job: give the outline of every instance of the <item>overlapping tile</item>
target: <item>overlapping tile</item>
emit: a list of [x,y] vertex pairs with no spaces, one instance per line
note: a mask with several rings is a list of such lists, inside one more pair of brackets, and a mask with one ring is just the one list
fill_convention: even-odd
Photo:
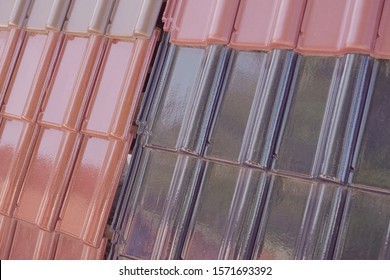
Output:
[[388,125],[389,113],[387,109],[390,100],[388,94],[390,83],[390,61],[386,60],[379,60],[375,62],[367,98],[367,102],[364,113],[355,157],[354,168],[354,173],[352,179],[352,184],[377,187],[389,190],[390,186],[390,178],[389,173],[390,169],[389,160],[390,155],[388,150],[389,144],[390,131]]
[[186,238],[186,242],[182,254],[182,259],[245,259],[249,258],[252,248],[256,231],[255,226],[257,223],[266,180],[266,174],[258,170],[237,167],[208,162],[205,167],[203,175],[200,182],[200,186],[195,207]]
[[11,247],[16,225],[16,220],[10,217],[0,215],[0,260],[4,260],[9,258],[9,254]]
[[390,259],[390,254],[389,242],[390,238],[390,224],[389,195],[368,192],[351,189],[348,193],[346,204],[341,225],[340,232],[334,257],[337,259]]
[[372,62],[368,57],[356,55],[348,55],[340,58],[334,57],[326,57],[302,56],[298,58],[297,67],[291,86],[289,99],[286,108],[285,118],[282,125],[279,142],[275,154],[273,168],[281,172],[294,173],[308,177],[316,177],[321,173],[325,177],[339,181],[345,181],[350,167],[354,140],[357,134],[356,130],[357,122],[362,110],[371,72]]
[[[148,145],[175,150],[184,150],[196,154],[201,153],[205,145],[206,130],[215,102],[220,75],[222,74],[227,54],[226,49],[218,46],[213,46],[206,48],[192,48],[186,47],[172,46],[168,49],[166,57],[160,58],[165,61],[164,67],[161,71],[161,78],[156,86],[156,91],[154,97],[158,101],[153,104],[149,114],[145,129],[150,135],[147,141]],[[189,62],[191,65],[190,69],[188,66]]]
[[[386,115],[381,108],[386,107],[387,61],[377,61],[373,57],[386,57],[388,1],[280,1],[257,1],[243,0],[238,3],[219,1],[200,2],[186,1],[168,1],[163,18],[167,35],[159,51],[138,121],[141,135],[131,164],[127,190],[121,192],[120,205],[116,213],[114,221],[116,231],[110,257],[117,258],[206,258],[315,259],[349,258],[355,249],[353,232],[364,235],[371,231],[382,240],[366,246],[362,244],[360,258],[388,258],[387,208],[383,206],[386,199],[386,152],[376,153],[366,147],[386,147]],[[163,232],[170,236],[172,230],[186,241],[166,248],[160,232],[166,223],[162,206],[155,206],[147,215],[145,200],[160,205],[162,197],[150,191],[153,185],[167,193],[172,187],[171,175],[177,158],[193,159],[194,155],[201,166],[195,185],[188,186],[195,194],[175,216],[180,222],[175,229],[170,228]],[[372,224],[372,229],[362,229],[365,218],[358,224],[349,215],[359,207],[369,207],[372,195],[378,202],[373,213],[387,213]],[[145,154],[156,155],[162,153],[173,159],[169,163],[162,159],[153,164]],[[365,193],[351,211],[352,194]],[[261,174],[261,189],[252,186],[255,175]],[[210,19],[194,26],[193,21],[202,14]],[[262,187],[269,194],[265,197],[260,194]],[[257,194],[244,197],[256,188]],[[379,170],[378,176],[365,174]],[[142,237],[141,231],[149,233]],[[234,29],[231,21],[234,14]],[[359,192],[356,187],[366,189]]]
[[56,223],[68,182],[75,157],[77,152],[74,148],[79,140],[77,133],[41,127],[24,181],[14,214],[18,219],[24,220],[37,225],[46,230],[53,230]]
[[[17,230],[11,250],[10,258],[87,259],[103,258],[107,241],[103,235],[110,209],[134,133],[131,128],[144,82],[159,33],[153,30],[162,1],[117,1],[114,9],[115,1],[54,1],[38,0],[32,2],[24,28],[27,34],[6,94],[2,111],[1,129],[2,159],[9,158],[10,165],[2,164],[2,178],[13,187],[2,186],[2,213],[19,219]],[[9,63],[11,56],[7,34],[4,34],[1,46],[2,61]],[[131,19],[117,9],[133,7]],[[27,248],[18,240],[24,237],[31,246]],[[107,26],[110,22],[110,33],[105,36]],[[89,185],[89,192],[85,194],[85,182]],[[74,209],[80,210],[75,216]],[[123,61],[123,55],[127,56],[127,60]]]
[[[167,259],[178,258],[183,243],[187,220],[190,213],[192,199],[195,194],[195,188],[197,180],[197,174],[200,170],[200,163],[197,159],[145,148],[137,151],[136,162],[133,166],[138,171],[130,181],[132,191],[128,201],[119,209],[123,222],[123,228],[118,228],[120,235],[115,237],[115,257],[121,256],[134,259]],[[160,173],[155,170],[162,170],[164,177]]]
[[318,184],[314,182],[285,177],[273,176],[271,180],[268,196],[259,230],[258,238],[256,244],[253,257],[257,259],[327,259],[332,257],[335,235],[337,228],[337,220],[340,210],[340,204],[342,200],[342,189],[336,185],[324,184]]
[[[229,42],[239,2],[238,0],[169,0],[163,15],[163,21],[165,22],[164,29],[171,33],[171,42],[180,45],[200,45],[204,46],[210,44],[225,44]],[[205,18],[205,20],[199,21],[199,17]]]
[[2,119],[0,126],[0,156],[1,160],[0,169],[0,213],[4,215],[12,216],[13,209],[15,208],[17,198],[19,194],[26,169],[28,164],[29,156],[33,147],[36,130],[36,126],[37,125],[17,120],[10,120]]

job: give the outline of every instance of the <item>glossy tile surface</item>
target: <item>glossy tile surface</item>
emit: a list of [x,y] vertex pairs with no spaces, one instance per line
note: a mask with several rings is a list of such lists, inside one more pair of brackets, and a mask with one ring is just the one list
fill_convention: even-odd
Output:
[[15,120],[8,120],[2,119],[0,126],[0,156],[1,160],[0,165],[0,213],[6,215],[11,215],[16,203],[17,198],[19,194],[25,170],[27,166],[30,152],[32,147],[35,128],[35,125]]
[[349,260],[356,259],[390,259],[389,243],[390,237],[390,210],[389,195],[379,194],[355,190],[349,190],[345,207],[335,254],[335,259],[345,259]]
[[130,42],[114,40],[109,41],[90,103],[89,108],[86,114],[83,126],[83,132],[91,135],[95,135],[120,139],[128,139],[129,130],[137,108],[137,103],[141,90],[152,53],[158,34],[155,32],[151,40],[138,40],[134,42]]
[[24,220],[37,225],[46,230],[53,230],[58,217],[59,212],[67,186],[77,149],[77,134],[69,132],[52,129],[41,128],[35,146],[23,184],[14,214],[18,219]]
[[110,209],[125,161],[128,149],[128,145],[126,142],[110,140],[93,137],[85,136],[82,142],[81,146],[62,207],[56,230],[82,240],[87,244],[94,246],[98,246],[102,236],[105,225],[103,221],[107,220]]
[[290,178],[274,176],[270,182],[270,187],[266,204],[260,226],[253,257],[257,259],[326,259],[330,257],[333,251],[332,245],[332,241],[335,237],[335,231],[337,224],[337,217],[341,200],[341,189],[336,186],[324,184],[318,185],[309,181],[304,181]]
[[53,259],[55,251],[55,246],[57,242],[58,238],[58,234],[41,230],[37,227],[31,224],[22,221],[18,221],[13,239],[12,247],[10,252],[9,259],[14,260],[30,260],[34,259],[41,260],[46,260]]
[[390,97],[389,93],[390,81],[390,62],[386,60],[378,60],[375,64],[372,76],[370,88],[368,94],[365,113],[363,119],[357,154],[356,155],[355,172],[352,181],[355,184],[378,187],[386,189],[390,189],[390,164],[389,160],[390,154],[389,145],[390,129],[388,125],[388,120],[390,116],[389,110],[387,109],[390,104]]
[[3,115],[23,119],[30,121],[34,121],[37,115],[41,100],[42,101],[48,77],[48,72],[53,63],[52,60],[55,55],[55,51],[60,34],[52,32],[47,34],[31,33],[27,34],[26,38],[23,45],[12,77],[4,100],[4,104],[1,111]]
[[91,36],[90,38],[67,35],[64,40],[52,78],[48,88],[47,94],[39,117],[39,123],[67,129],[75,131],[80,127],[85,108],[92,89],[94,74],[96,74],[99,60],[103,49],[105,40],[100,36]]
[[[184,237],[186,220],[187,216],[191,210],[191,200],[195,191],[196,176],[199,171],[199,164],[196,159],[183,156],[179,156],[165,152],[145,150],[139,164],[138,173],[134,179],[133,192],[128,205],[127,211],[123,211],[126,221],[126,228],[124,232],[123,241],[124,245],[120,245],[120,254],[129,258],[144,259],[168,259],[177,258],[183,242]],[[162,173],[154,172],[158,170]]]
[[207,163],[205,172],[201,180],[201,184],[194,211],[188,231],[185,245],[182,255],[182,259],[244,259],[249,257],[254,236],[254,226],[258,217],[258,212],[260,205],[266,177],[264,173],[258,171],[241,169],[236,167],[228,166],[212,163]]

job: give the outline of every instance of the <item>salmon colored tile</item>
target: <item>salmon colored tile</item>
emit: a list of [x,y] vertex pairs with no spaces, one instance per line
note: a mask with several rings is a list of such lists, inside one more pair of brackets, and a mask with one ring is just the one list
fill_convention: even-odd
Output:
[[375,50],[374,55],[379,58],[390,59],[390,1],[386,0],[383,7],[382,15],[380,23],[378,32],[378,36],[376,42]]
[[240,0],[169,0],[164,11],[163,20],[165,23],[164,30],[171,33],[171,42],[175,44],[184,45],[205,45],[218,43],[226,45],[229,41]]
[[9,259],[14,260],[18,259],[21,260],[49,260],[54,258],[55,251],[58,240],[58,233],[44,231],[33,225],[22,221],[18,221],[16,228],[15,233],[10,252]]
[[19,29],[12,29],[10,30],[0,30],[0,102],[2,102],[4,96],[6,91],[10,73],[12,69],[13,62],[14,62],[17,56],[18,51],[17,51],[22,43],[25,33],[25,32]]
[[127,156],[127,152],[129,148],[129,142],[109,140],[100,138],[85,136],[82,142],[81,148],[73,171],[72,176],[61,211],[59,220],[55,230],[83,240],[86,244],[97,247],[101,240],[122,171]]
[[231,37],[230,46],[239,49],[264,50],[269,50],[274,48],[293,49],[295,48],[299,33],[304,10],[306,5],[306,0],[241,0],[234,26],[234,30]]
[[297,51],[307,54],[332,54],[359,53],[370,54],[373,50],[373,45],[376,39],[379,21],[382,12],[383,0],[374,0],[370,1],[362,0],[330,0],[326,1],[318,0],[308,0],[302,24],[300,36],[298,42]]
[[4,260],[8,259],[11,246],[15,230],[16,224],[16,220],[6,216],[0,215],[0,260]]
[[128,138],[129,131],[137,108],[139,96],[141,92],[155,44],[159,34],[155,32],[151,40],[138,39],[134,41],[126,41],[110,40],[102,64],[85,118],[82,129],[84,133],[91,135],[116,138],[124,140]]
[[106,41],[102,36],[79,37],[66,34],[51,81],[48,87],[47,93],[38,119],[39,123],[60,128],[62,127],[73,131],[77,130],[81,123],[81,119],[92,88],[94,75],[98,69],[101,54]]
[[107,238],[102,240],[99,247],[97,248],[86,245],[81,241],[77,239],[64,235],[60,235],[54,259],[59,260],[103,260],[107,242]]
[[4,100],[4,104],[2,108],[2,114],[10,117],[32,121],[36,118],[39,105],[43,97],[44,92],[53,62],[52,60],[55,54],[57,43],[61,37],[60,33],[50,32],[48,34],[28,33],[24,42],[12,77]]
[[77,150],[77,133],[45,128],[41,128],[30,162],[14,214],[14,217],[37,225],[41,228],[47,230],[53,230],[57,220],[66,189]]
[[35,125],[24,122],[13,120],[7,120],[3,118],[0,127],[0,209],[0,213],[4,215],[11,215],[16,203],[17,198],[19,194],[26,167],[28,163],[29,157],[33,144]]

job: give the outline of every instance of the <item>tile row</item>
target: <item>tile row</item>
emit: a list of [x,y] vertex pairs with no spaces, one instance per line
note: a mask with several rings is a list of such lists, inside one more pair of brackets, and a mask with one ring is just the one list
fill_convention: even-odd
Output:
[[[163,17],[165,24],[164,29],[171,33],[171,43],[181,45],[204,46],[210,44],[228,44],[234,49],[269,50],[277,48],[288,49],[294,49],[305,54],[321,54],[336,55],[348,53],[357,53],[370,54],[378,58],[390,58],[390,0],[375,0],[371,1],[359,0],[330,0],[326,1],[314,0],[195,0],[168,0]],[[197,18],[206,18],[200,23]]]
[[365,55],[350,54],[335,57],[317,56],[304,56],[288,50],[258,51],[238,51],[222,45],[213,45],[206,47],[188,47],[169,44],[167,36],[159,54],[159,58],[148,89],[148,100],[144,102],[144,108],[139,117],[140,133],[146,136],[146,146],[184,152],[215,160],[251,166],[280,173],[309,178],[321,178],[344,184],[379,188],[389,191],[389,176],[390,166],[386,160],[389,146],[387,128],[388,117],[386,106],[390,99],[386,92],[390,85],[389,60],[377,60]]
[[110,258],[119,259],[304,259],[386,259],[390,258],[388,249],[390,213],[389,204],[390,196],[342,186],[337,184],[289,177],[269,173],[253,168],[214,162],[185,154],[141,147],[143,143],[138,143],[132,162],[132,171],[128,179],[128,188],[122,191],[124,200],[115,217],[116,232],[112,242]]
[[[154,28],[162,1],[54,1],[39,0],[35,1],[7,1],[1,4],[3,8],[0,20],[12,18],[17,10],[22,23],[15,28],[11,19],[1,26],[0,57],[1,68],[0,155],[0,212],[4,219],[10,219],[22,227],[28,225],[41,235],[62,241],[51,244],[52,250],[71,239],[94,250],[98,248],[104,253],[106,241],[103,235],[118,184],[135,132],[133,125],[144,83],[160,32]],[[37,247],[26,250],[26,255],[40,248],[38,240]],[[18,241],[13,241],[11,251],[15,249]],[[34,258],[39,256],[25,255],[20,258]],[[130,13],[125,13],[122,9],[130,9]],[[36,16],[42,12],[42,18]]]
[[54,232],[49,232],[42,230],[31,224],[8,217],[0,215],[0,259],[23,260],[48,260],[52,259],[61,260],[73,260],[102,259],[104,255],[107,239],[104,239],[98,248],[93,247],[86,245],[80,240],[61,234]]

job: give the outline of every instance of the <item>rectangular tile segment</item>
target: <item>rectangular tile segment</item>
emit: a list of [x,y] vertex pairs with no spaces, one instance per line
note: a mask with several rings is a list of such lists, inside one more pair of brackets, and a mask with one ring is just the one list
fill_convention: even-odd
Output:
[[226,48],[214,45],[207,48],[199,48],[179,47],[171,45],[167,55],[163,69],[156,90],[156,95],[154,104],[149,115],[149,120],[146,128],[151,131],[150,136],[147,142],[150,145],[176,150],[182,149],[192,153],[200,154],[205,142],[206,130],[215,100],[217,89],[222,73],[227,53]]
[[[169,0],[164,13],[163,20],[165,23],[164,30],[171,32],[171,42],[180,45],[200,45],[204,46],[210,44],[225,44],[229,42],[234,22],[238,7],[239,0]],[[198,19],[203,18],[203,20]]]
[[101,55],[106,41],[103,36],[78,37],[70,35],[66,35],[58,57],[58,61],[54,70],[52,79],[48,87],[47,94],[39,116],[39,123],[56,127],[63,128],[75,131],[79,129],[88,99],[93,86],[94,76],[97,72]]
[[306,54],[310,53],[339,54],[343,54],[353,52],[369,54],[373,51],[375,39],[376,39],[378,26],[382,12],[383,0],[374,0],[370,1],[362,0],[330,0],[326,1],[314,0],[308,0],[301,28],[301,33],[298,41],[297,50]]
[[24,222],[18,221],[16,228],[11,250],[10,252],[9,259],[14,260],[49,260],[54,258],[55,251],[58,238],[58,233],[44,231],[40,229],[34,225]]
[[37,225],[46,230],[53,230],[61,207],[70,175],[77,149],[76,141],[77,137],[77,133],[45,128],[41,128],[29,165],[15,211],[13,216]]
[[56,32],[49,32],[48,34],[28,33],[24,42],[12,77],[4,100],[4,104],[1,111],[3,115],[15,118],[20,118],[29,121],[34,121],[37,115],[47,82],[51,67],[53,66],[57,44],[61,35]]
[[291,52],[277,50],[270,52],[254,52],[234,51],[230,57],[230,62],[225,75],[219,99],[218,108],[208,141],[206,157],[234,162],[245,162],[264,167],[268,165],[270,153],[275,141],[275,131],[281,119],[281,113],[291,78],[294,69],[295,55]]
[[14,28],[10,30],[0,30],[0,102],[2,102],[7,88],[8,82],[10,78],[16,58],[18,54],[18,51],[22,43],[25,33],[25,32],[20,29]]
[[156,25],[156,22],[160,12],[163,0],[117,0],[115,4],[111,18],[110,24],[107,29],[106,35],[117,38],[130,38],[134,37],[141,38],[150,38]]
[[378,36],[376,40],[374,55],[376,57],[388,59],[390,59],[390,1],[386,0],[383,7],[381,19],[378,31]]
[[354,175],[352,180],[353,184],[379,187],[390,190],[390,142],[389,144],[390,130],[389,124],[390,116],[390,112],[388,109],[390,105],[390,71],[390,61],[386,60],[377,60],[374,65],[370,87],[368,92],[367,101],[363,117],[361,131],[355,163],[354,165],[355,169]]
[[316,177],[320,173],[325,177],[338,181],[345,181],[351,162],[351,154],[357,131],[357,123],[365,96],[371,68],[371,59],[365,56],[353,55],[348,55],[340,58],[334,57],[305,57],[299,56],[296,69],[292,82],[286,111],[283,122],[273,168],[288,173],[293,173],[308,177]]
[[251,247],[254,238],[255,226],[257,220],[266,178],[265,173],[252,169],[246,169],[233,166],[224,165],[208,162],[202,180],[194,211],[189,228],[184,249],[182,255],[183,259],[244,259],[248,258],[252,248]]
[[139,163],[132,187],[132,194],[123,211],[124,213],[122,235],[119,239],[119,255],[135,259],[177,259],[179,256],[186,228],[186,219],[190,213],[192,201],[195,191],[196,176],[200,167],[197,159],[164,152],[145,149]]
[[9,258],[9,254],[11,247],[14,235],[16,224],[16,220],[10,217],[0,215],[0,260],[5,260]]
[[4,215],[11,215],[16,203],[20,190],[25,171],[27,167],[30,152],[34,143],[33,140],[35,126],[24,122],[13,120],[7,120],[3,118],[0,125],[0,207],[0,213]]
[[234,30],[230,42],[230,46],[239,49],[262,50],[270,50],[274,48],[283,48],[294,49],[299,35],[301,23],[306,4],[306,0],[241,0],[234,26]]
[[56,228],[58,231],[83,240],[86,244],[97,247],[99,246],[114,197],[116,188],[119,181],[126,158],[130,143],[122,141],[110,140],[88,136],[84,136],[72,175]]
[[105,250],[107,243],[108,239],[103,239],[100,244],[100,248],[97,248],[86,245],[81,241],[77,239],[64,235],[60,235],[56,249],[56,252],[54,258],[56,260],[102,260],[104,257]]
[[326,259],[330,257],[333,251],[332,244],[335,237],[335,232],[340,205],[342,192],[340,188],[334,185],[326,184],[317,185],[317,183],[285,177],[273,176],[270,182],[270,187],[263,215],[261,221],[253,258],[258,259]]
[[390,198],[388,194],[384,194],[372,193],[350,189],[347,198],[336,249],[335,256],[336,259],[363,259],[367,260],[372,259],[390,259],[390,249],[389,245],[390,237]]
[[139,96],[142,91],[142,89],[156,41],[159,34],[155,32],[151,40],[120,41],[113,39],[109,41],[90,103],[85,118],[82,130],[85,134],[122,139],[127,139],[138,103]]

